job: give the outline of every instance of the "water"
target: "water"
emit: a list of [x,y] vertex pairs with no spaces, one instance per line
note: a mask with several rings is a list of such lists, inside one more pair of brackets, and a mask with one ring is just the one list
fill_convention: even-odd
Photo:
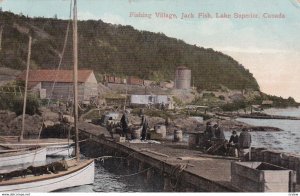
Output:
[[[136,176],[128,177],[122,177],[126,173],[119,171],[115,171],[113,172],[106,169],[101,165],[99,161],[95,161],[95,179],[94,184],[90,185],[86,185],[59,190],[58,192],[141,192],[152,191],[150,192],[156,191],[150,189],[141,183],[140,183],[143,178],[141,177]],[[118,166],[115,167],[118,168]]]
[[[281,132],[251,132],[253,143],[252,141],[252,146],[257,147],[267,147],[265,148],[276,150],[298,154],[300,154],[300,121],[290,120],[265,119],[255,119],[243,118],[239,118],[236,120],[247,123],[251,125],[260,126],[268,126],[277,127],[285,130]],[[284,109],[271,109],[265,110],[265,113],[276,115],[293,116],[300,117],[300,108],[288,108]],[[227,138],[230,138],[230,133],[226,133]]]

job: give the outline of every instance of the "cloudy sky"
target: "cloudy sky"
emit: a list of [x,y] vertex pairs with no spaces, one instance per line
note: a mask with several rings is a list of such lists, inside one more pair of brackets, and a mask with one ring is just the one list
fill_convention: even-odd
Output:
[[[218,50],[230,55],[237,60],[253,73],[261,87],[261,91],[285,97],[292,96],[300,102],[300,0],[191,0],[187,1],[181,0],[78,0],[78,15],[81,20],[93,19],[97,20],[100,19],[106,22],[115,24],[130,25],[139,30],[146,30],[154,32],[162,32],[168,36],[181,39],[190,44],[211,48]],[[37,16],[52,17],[57,14],[58,18],[67,19],[69,15],[69,10],[70,0],[0,0],[0,5],[3,10],[13,12],[17,14],[22,13],[29,16]],[[160,18],[155,16],[157,12],[168,14],[175,14],[178,18]],[[188,14],[192,13],[194,18],[181,19],[182,13]],[[210,14],[210,18],[197,17],[199,13]],[[130,16],[131,13],[135,15],[151,15],[151,17],[136,17]],[[247,18],[235,17],[240,15],[249,16]],[[219,18],[224,14],[231,18]]]

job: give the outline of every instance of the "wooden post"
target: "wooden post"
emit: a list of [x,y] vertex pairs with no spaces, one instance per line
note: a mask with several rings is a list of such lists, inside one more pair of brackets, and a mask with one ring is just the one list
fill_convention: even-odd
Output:
[[125,86],[126,84],[125,88],[126,92],[126,96],[124,102],[124,106],[123,111],[127,110],[126,109],[127,99],[128,89],[127,85],[127,81],[126,79],[126,83]]
[[127,171],[126,169],[128,175],[129,173],[130,175],[130,169],[133,165],[132,160],[127,159]]
[[164,192],[168,192],[173,191],[171,187],[171,181],[169,177],[167,176],[165,176],[164,179],[164,187],[163,188]]
[[80,157],[79,152],[80,154],[79,146],[79,142],[78,123],[78,86],[77,82],[78,78],[78,49],[77,30],[77,0],[74,0],[73,17],[73,44],[74,66],[73,70],[74,90],[74,117],[75,137],[75,144],[76,142],[75,148],[75,152],[77,161],[79,161]]
[[138,167],[138,172],[141,172],[144,168],[144,162],[139,162]]
[[153,178],[153,169],[149,169],[148,171],[147,169],[146,176],[146,177],[144,181],[145,184],[150,184]]
[[27,63],[26,76],[25,83],[24,96],[23,107],[22,124],[21,134],[20,137],[20,141],[24,140],[23,139],[24,132],[25,120],[26,105],[27,99],[27,90],[28,82],[29,68],[30,62],[31,50],[31,46],[32,38],[30,35],[29,38],[28,50]]

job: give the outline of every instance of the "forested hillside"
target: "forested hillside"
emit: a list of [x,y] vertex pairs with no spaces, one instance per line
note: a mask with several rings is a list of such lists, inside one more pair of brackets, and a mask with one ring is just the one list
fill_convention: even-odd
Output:
[[[90,21],[80,21],[78,25],[79,41],[79,64],[80,68],[89,68],[98,73],[106,73],[121,76],[130,75],[140,77],[144,79],[161,80],[173,80],[175,70],[177,66],[183,65],[192,69],[193,81],[194,85],[201,89],[214,89],[223,85],[231,89],[240,89],[249,88],[258,90],[259,86],[251,73],[231,57],[220,52],[188,44],[181,40],[170,38],[161,33],[155,33],[144,31],[139,31],[130,26],[112,25],[100,21]],[[27,32],[28,28],[33,36],[31,69],[38,68],[54,68],[58,66],[59,60],[59,56],[62,50],[66,32],[68,21],[64,20],[44,18],[30,18],[13,14],[8,12],[0,12],[0,24],[3,28],[2,41],[2,48],[0,52],[0,66],[8,67],[18,69],[25,69],[28,39]],[[63,68],[69,68],[72,63],[72,28],[70,27],[67,46],[63,62]]]

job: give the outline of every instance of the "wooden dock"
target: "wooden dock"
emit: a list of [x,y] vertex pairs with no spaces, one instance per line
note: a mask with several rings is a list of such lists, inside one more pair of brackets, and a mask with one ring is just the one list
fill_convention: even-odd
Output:
[[159,170],[168,176],[176,175],[175,176],[180,175],[180,179],[181,181],[198,190],[210,192],[235,192],[239,190],[231,186],[230,180],[231,170],[231,161],[236,161],[233,159],[224,159],[220,157],[206,155],[196,150],[189,150],[187,144],[182,143],[164,142],[160,144],[138,143],[128,143],[130,142],[118,143],[113,140],[102,137],[100,133],[95,134],[95,132],[91,133],[87,130],[81,130],[81,135],[93,141],[112,149],[116,152],[120,152],[124,154],[129,155],[141,164],[146,163],[146,164]]
[[[237,158],[231,157],[216,156],[205,154],[198,150],[189,149],[188,144],[187,143],[167,141],[162,141],[161,144],[151,143],[143,143],[115,142],[109,135],[105,128],[99,128],[99,125],[97,129],[81,129],[80,132],[82,139],[88,138],[90,142],[96,143],[102,147],[108,149],[110,154],[120,154],[126,157],[131,157],[130,161],[135,163],[127,163],[127,168],[137,164],[138,164],[138,171],[144,171],[148,168],[155,168],[158,173],[162,174],[164,185],[164,191],[175,191],[179,190],[189,192],[197,191],[210,192],[243,192],[239,187],[234,187],[231,183],[231,162],[238,161]],[[169,182],[173,179],[180,178],[180,189],[177,189]],[[272,162],[264,158],[259,160],[259,156],[253,155],[257,161],[263,161]],[[298,172],[298,168],[300,165],[294,165],[292,169]],[[300,190],[297,184],[296,190]]]

